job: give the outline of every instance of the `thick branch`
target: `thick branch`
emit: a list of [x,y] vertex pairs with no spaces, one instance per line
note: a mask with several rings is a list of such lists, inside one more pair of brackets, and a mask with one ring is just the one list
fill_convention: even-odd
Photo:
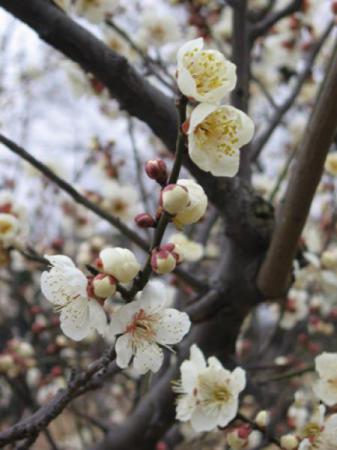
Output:
[[108,88],[111,94],[127,112],[145,122],[160,139],[173,151],[177,132],[177,116],[173,101],[153,86],[130,66],[126,59],[112,50],[83,27],[76,23],[54,4],[44,0],[15,1],[9,0],[0,0],[1,6],[35,30],[43,40],[80,65],[84,70],[93,74]]
[[265,260],[258,277],[258,287],[267,298],[278,298],[285,294],[289,285],[292,262],[295,255],[300,236],[308,215],[311,203],[323,172],[325,159],[333,139],[337,126],[337,44],[336,46],[314,110],[305,133],[304,141],[299,151],[294,170],[290,179],[284,202],[278,214],[278,222]]

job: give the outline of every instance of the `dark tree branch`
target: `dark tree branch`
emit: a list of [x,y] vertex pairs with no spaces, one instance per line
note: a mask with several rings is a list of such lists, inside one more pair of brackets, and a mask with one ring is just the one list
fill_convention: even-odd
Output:
[[51,421],[57,417],[72,400],[88,390],[97,387],[95,384],[91,386],[90,381],[101,374],[101,383],[104,379],[103,374],[108,373],[109,365],[112,365],[114,372],[118,370],[117,366],[111,362],[114,357],[114,350],[110,350],[106,355],[92,363],[90,367],[85,371],[76,376],[69,384],[67,389],[59,391],[50,402],[40,408],[32,415],[24,419],[17,423],[12,427],[4,431],[0,432],[0,447],[9,443],[26,438],[36,439],[37,434],[48,426]]
[[[251,47],[249,37],[248,6],[248,0],[237,0],[235,8],[233,11],[233,25],[232,48],[232,60],[237,68],[237,83],[234,90],[232,91],[231,100],[233,106],[247,113],[248,109],[249,97],[250,69],[250,53]],[[249,157],[248,146],[247,146],[241,150],[241,156],[240,175],[248,179],[250,178],[250,161]]]
[[333,140],[337,125],[337,42],[332,57],[332,58],[313,112],[305,133],[305,138],[299,150],[294,170],[290,179],[283,203],[278,212],[278,222],[265,260],[258,276],[258,287],[266,298],[278,298],[284,295],[289,287],[291,266],[297,249],[299,239],[308,215],[311,203],[323,172],[325,159]]
[[274,13],[269,15],[259,23],[252,27],[250,35],[250,39],[254,40],[258,37],[263,35],[267,33],[270,28],[271,28],[278,22],[282,19],[287,17],[296,12],[300,11],[304,3],[304,0],[291,0],[287,6],[280,10]]
[[147,123],[154,133],[164,141],[168,148],[174,149],[177,128],[177,117],[173,101],[153,86],[134,70],[123,56],[117,54],[83,27],[76,23],[55,5],[50,2],[43,0],[15,1],[8,0],[0,0],[1,6],[35,30],[43,40],[80,65],[84,70],[93,74],[108,88],[111,94],[128,113]]
[[295,86],[289,95],[274,113],[274,114],[266,130],[254,140],[251,149],[251,159],[256,160],[284,116],[292,106],[297,98],[305,82],[312,71],[313,65],[323,45],[330,34],[334,26],[333,22],[328,24],[326,29],[311,51],[304,68],[297,78]]
[[[118,218],[108,213],[82,195],[68,183],[57,175],[45,165],[35,158],[24,149],[16,144],[12,141],[1,134],[0,135],[0,142],[17,155],[28,162],[43,174],[71,197],[76,202],[80,204],[118,229],[133,242],[146,252],[148,252],[149,248],[148,244],[141,236],[126,225]],[[205,285],[195,278],[190,274],[185,272],[182,268],[178,268],[174,271],[179,277],[196,289],[204,289]],[[27,252],[23,249],[18,249],[23,255],[29,259],[45,264],[46,260],[31,249],[31,251]]]

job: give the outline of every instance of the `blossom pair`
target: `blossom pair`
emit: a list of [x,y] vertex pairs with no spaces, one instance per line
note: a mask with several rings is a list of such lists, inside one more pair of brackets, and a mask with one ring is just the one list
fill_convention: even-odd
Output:
[[180,91],[185,95],[196,100],[201,103],[192,111],[189,122],[188,134],[189,138],[188,149],[191,160],[200,168],[205,171],[210,172],[215,176],[234,176],[239,170],[239,149],[252,139],[254,132],[254,125],[252,120],[243,112],[229,105],[219,105],[222,100],[236,85],[236,66],[226,59],[223,54],[216,50],[203,50],[204,42],[202,37],[188,42],[181,47],[178,53],[178,60],[177,81]]
[[[128,367],[133,356],[133,366],[138,373],[143,374],[149,370],[156,372],[161,366],[163,359],[162,346],[166,347],[180,342],[190,328],[190,320],[186,313],[168,307],[168,295],[164,285],[157,281],[149,282],[146,288],[138,294],[135,301],[121,306],[111,315],[109,324],[104,306],[91,288],[91,283],[81,270],[76,267],[70,258],[63,255],[46,256],[52,266],[50,270],[43,272],[41,279],[42,292],[60,314],[60,325],[63,332],[73,340],[79,341],[96,331],[104,336],[117,337],[116,344],[117,364],[123,368]],[[99,254],[103,270],[112,273],[123,281],[130,279],[130,274],[135,272],[134,260],[120,249],[111,257],[112,251],[117,249],[105,249]]]

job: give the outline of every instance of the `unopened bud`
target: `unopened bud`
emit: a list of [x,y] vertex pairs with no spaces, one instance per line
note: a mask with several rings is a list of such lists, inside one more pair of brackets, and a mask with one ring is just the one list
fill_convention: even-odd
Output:
[[242,425],[231,432],[227,434],[227,442],[231,448],[231,449],[236,450],[240,450],[246,448],[248,443],[248,439],[251,432],[251,428],[247,425]]
[[156,222],[155,220],[150,214],[146,213],[141,213],[137,215],[136,215],[134,221],[135,219],[136,224],[141,228],[149,228],[154,227]]
[[177,260],[173,253],[168,250],[169,249],[162,248],[152,251],[151,264],[153,271],[159,274],[166,274],[173,271],[176,268]]
[[294,450],[296,449],[298,445],[298,441],[296,437],[293,435],[289,434],[281,437],[280,441],[281,447],[285,450]]
[[123,248],[115,247],[117,248],[105,248],[100,252],[98,260],[96,260],[97,267],[101,270],[107,274],[111,275],[115,278],[122,283],[127,283],[132,281],[136,276],[140,270],[140,266],[134,254],[130,250]]
[[14,364],[14,360],[12,356],[9,354],[2,354],[4,355],[0,355],[0,372],[6,372],[11,368],[12,368]]
[[113,277],[109,275],[103,274],[99,274],[93,278],[92,283],[92,288],[93,292],[96,297],[104,299],[113,296],[116,292],[116,279]]
[[159,159],[154,159],[156,160],[148,160],[145,166],[145,170],[149,178],[150,178],[156,181],[161,185],[165,185],[168,177],[166,164],[163,160]]
[[170,184],[163,189],[161,195],[161,202],[163,209],[171,215],[175,215],[184,210],[188,206],[189,202],[189,195],[187,190],[185,187],[175,184]]
[[263,429],[264,428],[268,425],[269,421],[269,415],[267,411],[263,410],[256,415],[255,421],[258,427]]

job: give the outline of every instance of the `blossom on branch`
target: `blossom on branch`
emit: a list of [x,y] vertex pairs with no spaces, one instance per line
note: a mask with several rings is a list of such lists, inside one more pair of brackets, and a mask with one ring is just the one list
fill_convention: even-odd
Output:
[[204,249],[202,245],[189,239],[185,234],[181,233],[176,233],[171,235],[168,242],[175,244],[175,252],[179,254],[182,259],[191,262],[195,262],[201,259],[204,253]]
[[118,247],[114,248],[106,248],[101,251],[98,258],[97,262],[98,268],[105,273],[110,275],[116,278],[119,282],[124,283],[129,283],[135,278],[138,273],[140,269],[140,265],[137,260],[134,254],[130,250],[123,248]]
[[203,354],[196,345],[192,345],[190,352],[190,359],[183,362],[180,368],[181,374],[181,378],[180,382],[174,389],[179,395],[177,402],[176,413],[177,419],[183,422],[191,421],[190,422],[194,430],[199,432],[210,431],[218,427],[224,427],[236,416],[238,409],[238,398],[241,391],[245,388],[246,382],[245,370],[237,368],[232,372],[225,369],[217,358],[213,357],[208,358],[207,363]]
[[181,341],[189,330],[191,325],[190,320],[186,313],[177,310],[172,308],[167,308],[168,296],[165,287],[161,282],[155,281],[150,281],[146,287],[138,296],[137,300],[121,307],[111,318],[109,329],[112,334],[118,336],[116,343],[117,365],[122,368],[128,367],[133,356],[133,367],[137,373],[143,374],[149,371],[157,372],[161,366],[163,361],[163,351],[161,346],[166,347],[176,344]]
[[184,187],[188,192],[189,203],[184,209],[174,216],[173,221],[175,225],[179,228],[181,228],[185,225],[193,224],[197,222],[203,217],[205,213],[207,208],[208,200],[206,195],[202,187],[197,183],[193,180],[187,179],[179,179],[177,183],[180,186]]
[[227,105],[219,106],[202,103],[195,108],[192,112],[188,132],[189,137],[188,142],[188,150],[191,160],[201,169],[208,172],[215,176],[223,176],[232,177],[236,175],[239,169],[240,156],[239,149],[245,145],[252,139],[254,132],[254,123],[245,113],[231,106]]
[[315,385],[314,388],[315,393],[319,399],[323,401],[327,406],[333,406],[337,404],[337,353],[329,353],[325,352],[316,357],[315,362],[316,371],[317,371],[319,375],[319,379]]
[[196,101],[218,104],[224,97],[227,94],[234,89],[236,82],[236,66],[225,58],[225,56],[217,50],[203,50],[204,42],[203,38],[199,38],[186,43],[179,49],[177,57],[178,66],[177,69],[177,81],[179,89],[185,96],[194,98]]
[[41,278],[41,287],[43,295],[53,304],[56,311],[60,313],[60,326],[65,335],[74,340],[79,341],[91,334],[96,330],[103,335],[105,331],[107,323],[105,312],[99,303],[88,295],[88,279],[74,264],[71,259],[63,255],[56,255],[54,256],[45,256],[52,266],[50,271],[43,271]]

